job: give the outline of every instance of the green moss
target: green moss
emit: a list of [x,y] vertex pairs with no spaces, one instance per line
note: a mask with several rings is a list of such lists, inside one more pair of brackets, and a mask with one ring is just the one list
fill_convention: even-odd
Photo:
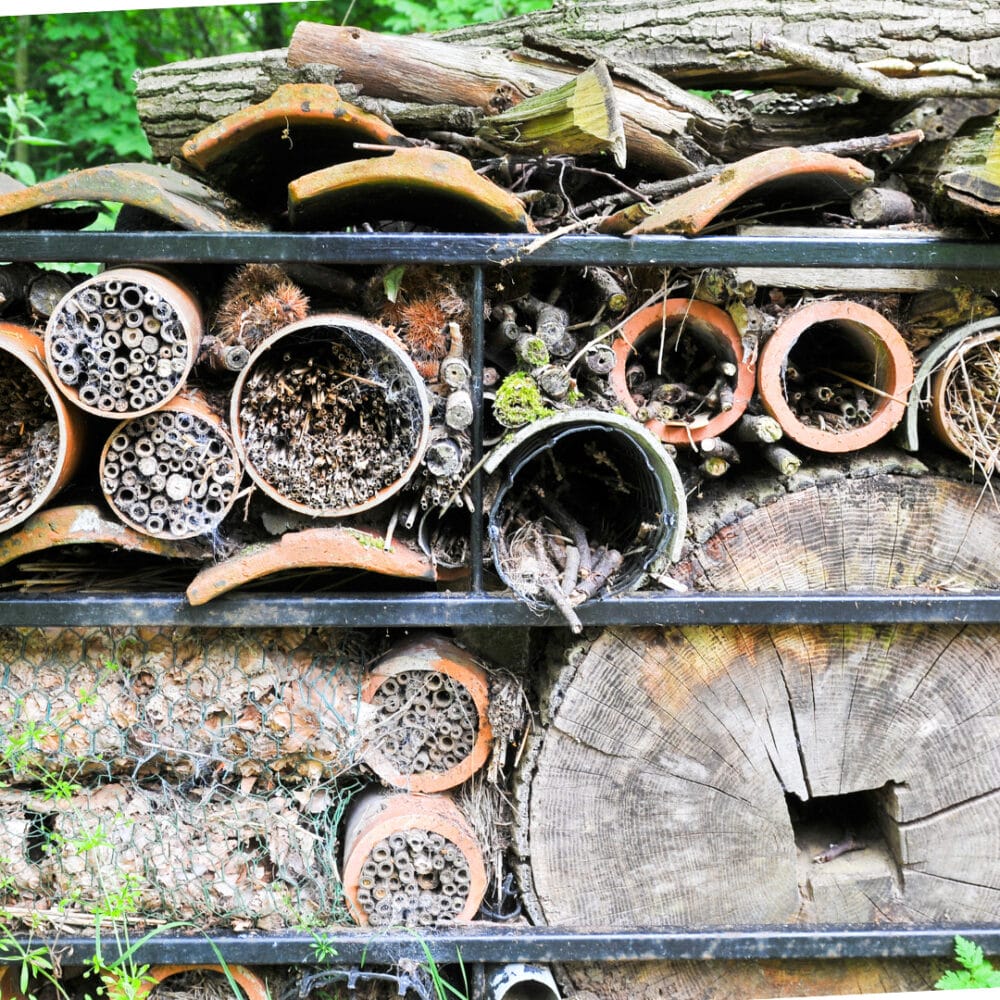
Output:
[[377,537],[353,528],[346,529],[362,547],[371,549],[386,550],[385,542],[383,538]]
[[528,373],[516,372],[507,376],[497,389],[494,405],[494,416],[501,425],[507,427],[519,427],[551,414],[555,411],[544,405],[542,395],[535,381]]

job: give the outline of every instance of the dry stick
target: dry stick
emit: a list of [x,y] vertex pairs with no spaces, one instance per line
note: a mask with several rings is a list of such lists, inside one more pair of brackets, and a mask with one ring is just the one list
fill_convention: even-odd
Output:
[[541,539],[537,535],[533,542],[540,567],[549,567],[553,572],[541,571],[538,578],[538,584],[557,610],[561,613],[574,634],[581,634],[583,626],[570,601],[569,595],[565,594],[557,581],[552,564],[546,555]]
[[567,512],[565,508],[556,500],[548,496],[541,487],[536,485],[533,490],[539,498],[543,506],[563,533],[571,539],[579,554],[579,571],[581,576],[587,576],[592,570],[593,566],[591,550],[586,534],[581,524]]
[[993,80],[975,80],[956,74],[910,79],[890,78],[847,57],[807,43],[795,42],[779,36],[767,35],[758,40],[755,47],[758,51],[775,56],[787,63],[816,71],[843,85],[853,87],[890,101],[915,101],[935,97],[994,97],[1000,95],[1000,82]]
[[[642,196],[630,201],[629,196],[623,193],[607,195],[577,207],[577,213],[583,218],[638,202],[649,204],[655,199],[667,198],[703,184],[731,166],[730,162],[712,165],[694,173],[672,179],[637,184],[637,190]],[[796,148],[803,152],[823,152],[839,156],[855,157],[909,147],[923,141],[925,134],[920,128],[902,132],[805,145]]]
[[588,575],[580,581],[569,596],[569,600],[575,605],[579,604],[595,596],[598,591],[607,583],[610,578],[622,565],[623,557],[620,551],[610,548],[603,551]]
[[821,366],[814,370],[825,372],[850,383],[873,393],[879,396],[906,405],[906,399],[887,393],[875,386],[833,369]]
[[578,361],[593,347],[608,339],[624,327],[634,315],[658,301],[661,297],[665,298],[672,292],[684,286],[687,281],[679,281],[667,286],[664,280],[664,286],[652,294],[632,312],[613,326],[582,346],[581,348],[565,365],[567,371],[571,371]]
[[765,415],[745,414],[735,426],[735,435],[737,440],[744,443],[773,443],[781,439],[783,432],[781,425],[775,418]]
[[798,472],[801,467],[801,459],[789,450],[777,444],[768,444],[761,449],[764,460],[782,475],[789,476]]

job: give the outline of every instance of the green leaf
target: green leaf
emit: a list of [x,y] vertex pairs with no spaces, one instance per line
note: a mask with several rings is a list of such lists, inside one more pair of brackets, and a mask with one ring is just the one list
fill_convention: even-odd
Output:
[[60,140],[46,138],[44,137],[29,135],[20,135],[16,138],[18,142],[28,146],[47,147],[59,147],[67,145]]
[[980,946],[960,935],[955,935],[955,950],[956,960],[966,969],[972,972],[984,964],[984,955]]
[[383,277],[383,285],[387,299],[392,303],[396,302],[405,272],[405,265],[398,265],[387,272]]

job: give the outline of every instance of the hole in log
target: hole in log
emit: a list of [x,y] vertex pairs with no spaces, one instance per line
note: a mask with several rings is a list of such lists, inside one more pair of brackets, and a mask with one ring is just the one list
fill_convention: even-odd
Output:
[[796,847],[799,890],[802,901],[799,919],[815,919],[816,909],[825,910],[827,897],[834,898],[850,889],[863,892],[870,882],[891,880],[897,885],[901,884],[901,869],[893,844],[898,845],[898,838],[893,836],[895,825],[884,810],[885,796],[900,785],[888,781],[883,787],[842,794],[802,799],[794,793],[787,793],[785,799]]

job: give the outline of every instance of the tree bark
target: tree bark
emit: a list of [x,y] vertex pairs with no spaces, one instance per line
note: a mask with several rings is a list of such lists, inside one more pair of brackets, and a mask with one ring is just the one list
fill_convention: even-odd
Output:
[[[1000,742],[993,715],[1000,694],[995,627],[952,625],[609,628],[562,653],[544,701],[548,716],[521,775],[519,837],[529,910],[536,921],[571,927],[690,926],[995,921],[1000,913],[998,861]],[[734,591],[790,591],[841,588],[996,587],[1000,578],[991,556],[1000,538],[996,517],[979,502],[979,489],[939,477],[875,476],[821,480],[760,507],[730,501],[727,525],[696,544],[671,575],[690,587]],[[664,996],[718,1000],[750,996],[916,988],[927,983],[929,968],[871,960],[831,968],[828,963],[653,963],[633,975],[580,964],[567,970],[574,985],[607,1000]],[[816,859],[853,835],[866,845],[824,861]]]
[[184,142],[205,127],[234,112],[266,98],[283,83],[334,83],[337,74],[335,67],[306,67],[293,71],[287,66],[284,48],[172,63],[136,71],[136,108],[156,161],[165,162],[178,153]]
[[758,86],[777,83],[824,83],[823,75],[758,53],[757,46],[765,36],[777,36],[864,63],[889,57],[905,59],[917,65],[947,59],[993,78],[1000,78],[1000,9],[983,0],[944,0],[934,3],[893,0],[815,0],[805,3],[746,0],[722,5],[712,0],[684,0],[666,5],[634,0],[579,0],[497,22],[476,24],[437,34],[438,39],[465,44],[484,43],[514,49],[531,45],[531,36],[555,36],[608,58],[609,63],[619,56],[686,86],[706,88],[751,84]]

